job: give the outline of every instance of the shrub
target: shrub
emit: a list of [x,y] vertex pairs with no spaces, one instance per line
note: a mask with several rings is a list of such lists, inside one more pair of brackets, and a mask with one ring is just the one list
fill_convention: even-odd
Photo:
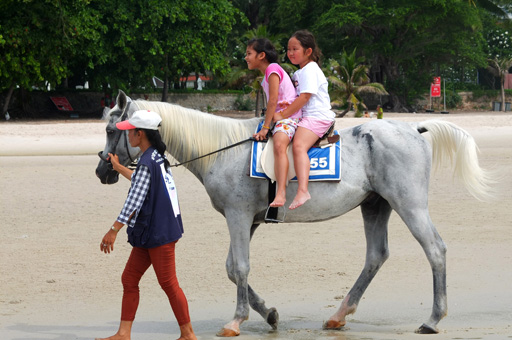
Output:
[[235,108],[240,111],[248,111],[252,110],[253,104],[251,99],[250,98],[246,98],[246,100],[242,94],[239,94],[236,99],[234,103]]
[[446,94],[446,104],[447,108],[456,108],[460,105],[462,104],[462,99],[460,95],[455,91],[448,91]]

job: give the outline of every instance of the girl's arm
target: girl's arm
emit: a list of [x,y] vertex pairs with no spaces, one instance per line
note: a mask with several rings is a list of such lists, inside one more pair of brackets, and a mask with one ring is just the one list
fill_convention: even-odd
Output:
[[301,93],[288,107],[279,114],[279,113],[274,114],[273,117],[274,122],[278,121],[279,120],[287,118],[294,114],[297,111],[303,107],[309,100],[312,95],[311,93]]
[[271,126],[277,105],[279,85],[280,78],[276,73],[272,73],[268,78],[269,90],[269,95],[265,117],[263,125],[261,129],[258,133],[254,134],[253,137],[258,140],[265,140],[268,132]]

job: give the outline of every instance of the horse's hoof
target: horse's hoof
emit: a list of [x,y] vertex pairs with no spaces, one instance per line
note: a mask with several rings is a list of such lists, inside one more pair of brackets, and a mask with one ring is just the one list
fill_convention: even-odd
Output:
[[342,322],[331,320],[329,320],[323,324],[323,329],[326,330],[339,330],[343,327],[345,326],[345,322],[342,323]]
[[418,328],[415,332],[415,333],[420,334],[437,334],[440,332],[435,328],[433,328],[425,324],[424,324]]
[[233,329],[222,328],[216,335],[216,336],[221,337],[234,337],[239,335],[240,333],[239,331],[231,330]]
[[277,328],[279,320],[279,315],[276,309],[277,308],[270,308],[269,312],[267,315],[267,323],[271,326],[273,330],[277,330]]

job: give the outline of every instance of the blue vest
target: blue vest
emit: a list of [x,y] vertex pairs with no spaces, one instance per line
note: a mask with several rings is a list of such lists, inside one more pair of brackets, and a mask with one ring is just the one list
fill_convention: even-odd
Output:
[[[141,165],[147,166],[151,175],[150,188],[143,204],[136,218],[134,227],[127,227],[128,241],[133,247],[152,248],[173,242],[181,238],[183,231],[183,227],[180,213],[175,216],[170,196],[172,194],[176,195],[176,190],[171,175],[165,172],[164,163],[164,159],[155,148],[151,147],[143,153],[138,163],[137,171]],[[178,211],[177,196],[174,202]],[[165,184],[169,182],[169,187]],[[174,192],[170,194],[169,190]]]

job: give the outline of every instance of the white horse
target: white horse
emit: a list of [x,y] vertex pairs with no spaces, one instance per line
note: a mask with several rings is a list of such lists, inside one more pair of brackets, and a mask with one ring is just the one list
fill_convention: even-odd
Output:
[[[339,329],[345,325],[347,315],[355,312],[364,292],[389,255],[387,235],[390,213],[395,210],[424,250],[433,271],[434,298],[431,317],[417,329],[416,333],[437,333],[437,323],[447,314],[446,271],[446,247],[431,221],[428,210],[428,189],[432,158],[436,163],[447,158],[455,162],[455,171],[467,188],[476,198],[484,200],[490,197],[491,177],[478,165],[477,148],[473,138],[465,131],[452,123],[434,120],[417,123],[406,123],[388,120],[373,120],[362,125],[337,131],[341,137],[341,182],[311,182],[309,188],[312,198],[303,206],[286,214],[286,222],[311,222],[327,220],[344,214],[357,207],[361,207],[367,244],[365,265],[359,277],[342,302],[340,308],[322,325],[326,329]],[[263,299],[258,296],[248,283],[249,265],[249,243],[259,224],[263,223],[267,206],[268,185],[265,180],[248,177],[251,143],[243,144],[185,165],[205,187],[214,208],[226,218],[230,236],[230,245],[226,263],[228,278],[237,285],[237,300],[234,318],[221,329],[218,336],[235,336],[240,334],[240,325],[249,317],[249,305],[262,316],[272,328],[277,329],[278,314],[275,308],[267,308]],[[166,103],[137,100],[133,101],[121,91],[117,98],[116,106],[107,114],[107,142],[104,150],[98,154],[101,159],[95,172],[103,183],[111,184],[117,182],[118,174],[110,168],[105,157],[111,152],[119,155],[120,162],[126,165],[138,156],[139,150],[129,147],[126,133],[115,129],[115,122],[129,118],[135,110],[148,109],[159,113],[162,118],[161,134],[170,154],[180,163],[246,139],[253,134],[260,119],[239,120],[220,117]],[[287,197],[293,197],[298,184],[290,182]],[[432,147],[420,134],[428,131],[432,138]]]

